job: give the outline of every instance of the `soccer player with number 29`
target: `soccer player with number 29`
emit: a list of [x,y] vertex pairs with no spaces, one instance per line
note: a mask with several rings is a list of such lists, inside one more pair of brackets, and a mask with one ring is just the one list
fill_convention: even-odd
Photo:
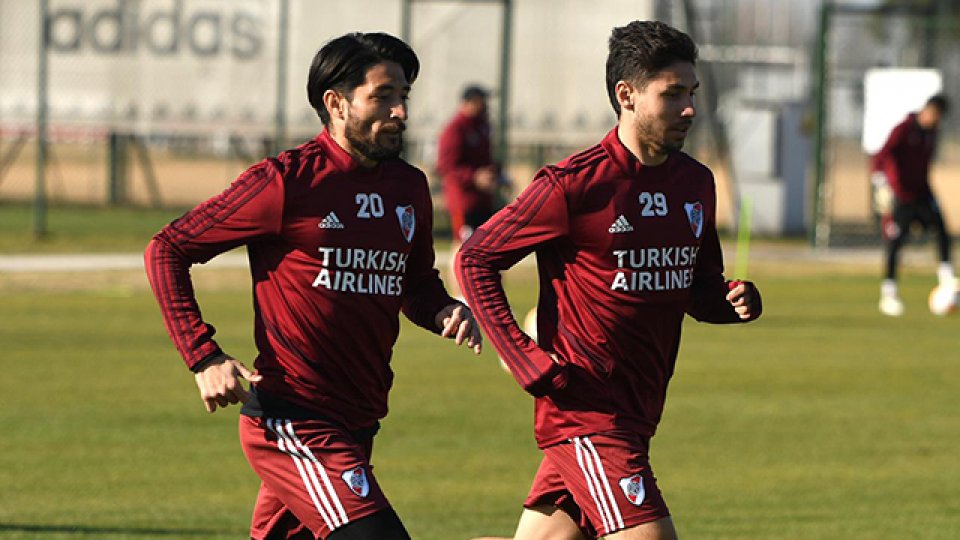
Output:
[[[674,371],[684,314],[713,324],[755,320],[762,313],[759,293],[750,281],[725,281],[715,221],[714,177],[706,167],[680,151],[694,117],[696,47],[687,35],[660,22],[634,22],[613,30],[607,63],[607,90],[619,123],[599,144],[541,170],[518,199],[495,215],[463,245],[456,262],[461,288],[483,329],[518,382],[535,397],[535,435],[544,455],[526,502],[515,538],[558,540],[603,537],[611,539],[676,539],[675,529],[650,467],[647,448],[662,414],[668,382]],[[538,308],[538,343],[524,334],[512,316],[499,274],[532,252],[536,253],[541,286]]]

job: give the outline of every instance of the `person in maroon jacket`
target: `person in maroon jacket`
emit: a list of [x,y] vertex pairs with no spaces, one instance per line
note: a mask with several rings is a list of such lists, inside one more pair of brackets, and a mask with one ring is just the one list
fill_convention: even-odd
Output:
[[955,291],[956,282],[951,261],[951,241],[938,205],[929,183],[929,170],[936,148],[937,132],[941,119],[948,109],[948,102],[945,96],[939,94],[930,98],[919,112],[910,114],[892,130],[880,151],[873,156],[874,177],[879,177],[881,193],[886,189],[892,197],[888,218],[884,220],[884,236],[886,240],[885,278],[881,286],[880,311],[886,315],[899,316],[904,313],[904,306],[899,296],[896,279],[899,253],[907,238],[911,225],[916,222],[936,233],[939,259],[938,276],[940,286]]
[[493,214],[495,193],[498,187],[499,169],[492,158],[491,129],[488,116],[488,91],[477,85],[469,85],[464,89],[460,105],[455,115],[442,131],[438,141],[438,156],[436,168],[441,177],[441,183],[451,224],[451,228],[456,248]]
[[[696,48],[689,36],[661,22],[636,21],[612,31],[606,70],[609,99],[618,117],[618,125],[593,147],[540,170],[527,190],[468,238],[457,256],[457,277],[476,318],[519,384],[535,397],[535,436],[544,456],[524,506],[515,539],[674,539],[677,534],[649,464],[648,445],[662,415],[668,383],[674,371],[684,314],[712,324],[753,321],[761,314],[761,297],[752,282],[725,280],[716,226],[714,179],[710,170],[680,150],[695,117],[694,94],[699,85],[695,72]],[[517,325],[500,282],[500,272],[535,252],[541,284],[537,320],[538,340],[534,343]]]
[[[144,254],[146,270],[169,334],[194,375],[207,411],[241,402],[240,441],[251,465],[262,481],[251,524],[251,538],[405,539],[409,537],[371,472],[372,439],[387,411],[387,396],[393,376],[389,363],[400,326],[398,316],[401,311],[416,324],[480,352],[481,337],[468,309],[447,294],[434,267],[431,201],[425,174],[398,158],[407,116],[407,97],[420,65],[414,52],[399,39],[382,33],[351,33],[328,42],[317,53],[310,68],[307,88],[310,101],[326,128],[314,139],[249,168],[225,192],[208,200],[158,232]],[[258,351],[254,372],[226,353],[214,339],[214,328],[201,317],[188,268],[242,244],[247,248],[253,281],[255,340]],[[241,378],[251,382],[249,394],[243,387]]]

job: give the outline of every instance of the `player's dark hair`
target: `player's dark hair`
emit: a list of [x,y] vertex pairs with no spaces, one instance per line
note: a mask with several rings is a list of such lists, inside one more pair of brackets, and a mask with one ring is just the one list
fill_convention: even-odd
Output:
[[461,97],[462,101],[466,101],[483,98],[487,98],[489,96],[489,92],[482,86],[475,84],[470,84],[464,88]]
[[657,21],[633,21],[625,26],[614,28],[609,39],[609,52],[606,64],[606,80],[608,96],[615,112],[619,118],[621,110],[615,94],[616,85],[620,80],[630,82],[642,88],[663,69],[677,62],[688,62],[695,65],[698,54],[697,47],[688,35],[664,23]]
[[949,111],[949,107],[950,107],[948,98],[943,94],[936,94],[928,99],[927,106],[932,106],[938,109],[941,114],[945,114]]
[[329,125],[330,115],[323,103],[323,94],[328,90],[332,89],[350,97],[353,90],[365,82],[366,71],[371,67],[385,61],[395,62],[401,66],[409,84],[413,83],[418,74],[420,65],[416,54],[404,41],[385,33],[350,33],[329,41],[322,46],[314,57],[308,74],[307,91],[309,102],[325,125]]

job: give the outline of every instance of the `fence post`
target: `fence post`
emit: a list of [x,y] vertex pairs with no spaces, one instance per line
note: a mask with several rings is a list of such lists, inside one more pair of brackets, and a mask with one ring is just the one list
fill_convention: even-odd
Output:
[[813,210],[809,235],[810,246],[825,246],[829,239],[829,226],[824,219],[825,173],[825,165],[824,146],[826,142],[826,102],[827,54],[832,3],[830,0],[825,0],[821,6],[818,34],[816,43],[815,70],[815,98],[814,162]]
[[47,26],[48,0],[40,0],[39,8],[40,24],[40,33],[38,63],[36,126],[37,145],[36,152],[36,173],[34,207],[34,237],[38,239],[43,238],[47,233],[46,167],[47,157],[48,97],[48,81]]
[[107,201],[109,205],[115,206],[126,202],[128,140],[128,135],[114,131],[110,131],[107,141],[107,156],[108,180]]
[[497,129],[497,159],[501,166],[505,166],[508,159],[508,117],[510,82],[510,73],[512,50],[512,33],[513,11],[512,0],[503,0],[502,29],[503,34],[501,42],[498,120]]
[[287,63],[288,57],[288,20],[289,4],[288,0],[280,0],[280,6],[278,40],[277,79],[277,90],[275,117],[274,153],[278,154],[285,149],[287,129],[286,122]]
[[411,43],[412,35],[412,4],[413,0],[401,0],[400,38],[405,42],[409,44]]

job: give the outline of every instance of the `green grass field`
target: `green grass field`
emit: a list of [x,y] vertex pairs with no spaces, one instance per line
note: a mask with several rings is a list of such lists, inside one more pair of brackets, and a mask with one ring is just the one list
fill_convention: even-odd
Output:
[[147,241],[163,226],[183,213],[183,210],[124,207],[70,206],[53,206],[48,209],[46,220],[47,234],[39,240],[34,238],[34,211],[30,205],[22,203],[0,202],[0,253],[61,252],[121,252],[141,250]]
[[[652,462],[683,539],[957,539],[960,535],[960,357],[956,351],[960,317],[934,318],[923,307],[932,279],[928,270],[908,272],[901,287],[909,312],[898,321],[876,313],[877,279],[872,271],[775,264],[750,268],[764,293],[766,314],[759,322],[741,328],[688,323],[661,430],[652,443]],[[6,286],[1,272],[0,389],[0,538],[76,539],[245,538],[257,482],[237,443],[235,408],[209,415],[203,411],[191,375],[182,365],[164,331],[153,300],[139,275],[116,272],[97,283],[80,276],[42,275],[33,287]],[[510,534],[539,458],[531,432],[531,401],[499,367],[491,348],[478,358],[407,324],[397,347],[392,410],[377,441],[374,459],[377,475],[415,539],[464,539],[483,534]],[[207,270],[199,296],[207,318],[217,325],[219,341],[239,358],[252,358],[250,294],[241,270]],[[533,276],[515,273],[506,280],[518,311],[532,306],[535,294]],[[42,280],[75,280],[75,287],[43,288]]]
[[[154,234],[165,225],[183,214],[186,209],[170,208],[110,207],[104,206],[57,205],[48,209],[46,220],[46,234],[39,240],[35,238],[34,209],[27,203],[0,201],[0,253],[66,253],[89,252],[119,252],[140,251]],[[437,212],[434,224],[441,227],[449,227],[446,217]],[[438,241],[440,245],[449,241]]]

